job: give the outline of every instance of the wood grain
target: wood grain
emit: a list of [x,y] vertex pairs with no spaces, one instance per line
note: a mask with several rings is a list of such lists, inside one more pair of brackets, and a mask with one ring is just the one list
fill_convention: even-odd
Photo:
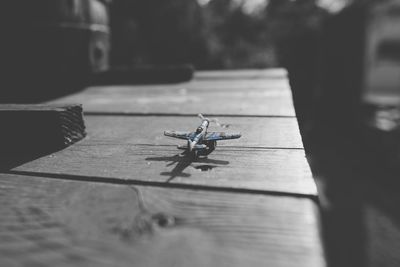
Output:
[[206,158],[194,161],[188,157],[181,155],[181,151],[177,150],[175,146],[142,145],[103,143],[91,144],[89,140],[84,140],[74,146],[14,168],[14,171],[91,176],[107,178],[112,177],[125,180],[197,185],[213,187],[273,191],[298,194],[317,195],[316,188],[303,150],[265,149],[224,147],[220,147]]
[[[116,144],[142,144],[165,145],[178,145],[186,142],[185,141],[165,137],[162,133],[166,130],[171,130],[194,131],[201,122],[197,117],[157,116],[86,116],[85,118],[88,134],[88,139],[92,142],[100,143],[109,142]],[[296,118],[256,118],[226,117],[217,117],[218,121],[224,127],[220,127],[213,123],[210,124],[209,131],[239,132],[243,134],[239,140],[219,141],[218,146],[262,147],[267,148],[290,148],[301,149],[303,147]]]
[[[285,73],[280,70],[261,71],[204,72],[195,74],[196,78],[188,83],[167,85],[115,86],[92,87],[80,93],[52,102],[57,103],[79,102],[84,104],[88,131],[87,138],[63,150],[19,166],[0,176],[0,255],[0,265],[29,266],[195,266],[326,266],[319,233],[317,210],[315,202],[316,188],[304,154]],[[163,136],[163,130],[192,130],[200,123],[197,118],[188,115],[197,114],[214,115],[229,128],[213,126],[209,130],[242,132],[242,139],[219,143],[218,149],[205,158],[194,160],[181,154],[176,148],[177,141]]]
[[295,198],[172,189],[165,189],[148,187],[109,185],[98,183],[64,181],[37,177],[27,177],[11,175],[0,175],[0,209],[2,216],[0,222],[0,265],[8,266],[175,266],[294,266],[321,267],[325,266],[316,217],[316,206],[311,200]]
[[116,112],[120,113],[157,114],[195,114],[202,113],[216,115],[239,115],[278,116],[295,116],[291,95],[287,79],[282,77],[275,79],[268,78],[260,79],[247,78],[243,79],[195,79],[190,82],[170,85],[151,85],[99,86],[89,87],[85,91],[56,100],[51,103],[82,103],[86,112]]

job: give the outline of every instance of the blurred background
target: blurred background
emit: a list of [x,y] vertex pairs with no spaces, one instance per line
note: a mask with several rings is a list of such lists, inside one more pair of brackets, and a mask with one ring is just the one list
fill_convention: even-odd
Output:
[[[161,82],[169,80],[162,76],[163,70],[158,71],[153,81],[148,81],[147,71],[157,66],[167,66],[169,77],[177,77],[172,81],[180,81],[176,71],[182,70],[182,64],[188,64],[196,69],[218,69],[263,68],[285,66],[285,59],[290,54],[294,44],[289,41],[297,36],[303,36],[305,32],[318,27],[322,18],[328,14],[327,10],[334,10],[350,1],[314,0],[139,0],[4,0],[0,12],[0,30],[3,36],[0,46],[0,69],[2,74],[0,96],[0,102],[36,102],[78,90],[92,81],[93,74],[111,71],[111,81],[127,79],[127,82]],[[130,72],[125,69],[146,68],[146,71]],[[190,78],[187,68],[183,78]],[[102,81],[110,79],[109,72]],[[129,77],[145,77],[134,80]]]
[[290,35],[300,35],[303,27],[314,27],[318,24],[320,17],[327,13],[323,8],[332,5],[313,0],[176,0],[172,1],[158,0],[115,0],[111,6],[111,21],[112,43],[111,64],[153,64],[192,63],[198,69],[221,69],[277,67],[282,65],[277,47],[281,46]]

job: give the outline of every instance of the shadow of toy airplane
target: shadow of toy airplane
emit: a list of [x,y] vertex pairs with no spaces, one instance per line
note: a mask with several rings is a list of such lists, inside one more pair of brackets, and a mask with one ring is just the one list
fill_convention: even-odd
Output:
[[210,159],[206,157],[195,158],[191,157],[186,151],[184,152],[173,156],[159,157],[150,157],[145,160],[152,161],[160,161],[171,162],[165,166],[169,167],[176,164],[174,168],[169,172],[161,172],[160,174],[164,176],[170,176],[166,181],[167,183],[170,182],[177,177],[184,177],[186,178],[192,176],[189,174],[184,172],[185,169],[190,166],[194,162],[198,163],[202,163],[206,164],[193,167],[202,171],[210,170],[214,168],[218,167],[218,165],[228,165],[229,161]]

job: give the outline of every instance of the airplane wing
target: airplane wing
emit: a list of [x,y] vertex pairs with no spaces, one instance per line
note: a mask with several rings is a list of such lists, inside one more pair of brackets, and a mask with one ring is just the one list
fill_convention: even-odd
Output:
[[207,133],[203,140],[208,141],[226,140],[229,139],[236,139],[241,137],[241,134],[239,133],[232,133],[228,134],[223,132],[209,132],[211,133]]
[[164,131],[164,135],[170,137],[181,139],[188,140],[192,137],[194,133],[190,132],[186,132],[170,131]]

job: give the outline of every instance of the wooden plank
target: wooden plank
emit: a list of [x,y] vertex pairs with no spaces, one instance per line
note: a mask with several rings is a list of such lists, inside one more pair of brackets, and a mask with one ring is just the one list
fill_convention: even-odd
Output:
[[74,175],[85,176],[95,176],[106,179],[111,177],[126,180],[165,183],[196,185],[211,187],[229,188],[245,190],[272,191],[315,196],[317,194],[315,185],[303,150],[283,149],[267,149],[220,147],[205,159],[199,159],[193,162],[190,158],[180,155],[181,151],[177,150],[175,146],[141,145],[127,144],[116,144],[109,142],[91,144],[90,138],[64,150],[22,165],[13,169],[15,171]]
[[86,135],[85,131],[85,127],[82,115],[82,107],[79,105],[26,105],[4,104],[0,106],[0,119],[2,126],[0,133],[0,168],[7,168],[22,161],[32,159],[41,155],[57,151],[78,141]]
[[26,142],[26,146],[38,145],[42,146],[50,142],[57,148],[67,146],[81,139],[85,136],[85,127],[82,115],[82,106],[77,104],[71,105],[60,105],[8,104],[0,104],[0,120],[4,123],[0,134],[1,147],[11,145],[14,149]]
[[171,124],[179,130],[185,125],[192,129],[196,127],[198,122],[196,118],[185,117],[119,116],[86,116],[89,134],[87,138],[72,148],[65,150],[20,166],[13,170],[17,171],[92,176],[97,176],[106,179],[110,177],[135,181],[149,181],[154,182],[196,185],[225,188],[273,191],[298,194],[316,195],[316,188],[308,165],[303,150],[289,147],[300,147],[300,139],[294,118],[219,118],[223,122],[231,125],[230,130],[243,129],[243,139],[227,141],[225,146],[220,142],[221,146],[205,159],[194,161],[181,155],[175,146],[185,141],[166,138],[162,133]]
[[2,216],[0,223],[0,265],[9,266],[164,266],[294,266],[321,267],[325,266],[316,216],[316,205],[309,199],[173,189],[92,183],[10,175],[0,175],[0,209]]
[[152,114],[196,114],[201,113],[217,115],[239,115],[276,116],[295,116],[290,89],[286,78],[276,79],[267,78],[263,79],[252,79],[195,79],[187,83],[167,85],[152,85],[98,86],[90,87],[82,92],[53,101],[52,103],[68,103],[75,102],[82,103],[86,112],[106,112]]
[[200,79],[209,79],[207,80],[216,79],[287,79],[287,73],[285,69],[277,68],[269,68],[267,69],[249,69],[231,70],[227,70],[197,71],[195,74],[195,79],[199,80]]
[[[88,131],[88,137],[91,143],[102,143],[106,142],[116,144],[142,144],[165,145],[174,145],[185,144],[185,141],[165,137],[162,133],[166,130],[171,130],[194,131],[201,121],[197,117],[155,116],[86,116],[85,118]],[[303,147],[296,118],[251,118],[229,117],[218,117],[218,122],[224,126],[220,127],[213,123],[210,124],[209,131],[241,132],[242,136],[239,140],[222,141],[218,142],[218,146],[228,146],[278,148],[292,148],[301,149]]]

